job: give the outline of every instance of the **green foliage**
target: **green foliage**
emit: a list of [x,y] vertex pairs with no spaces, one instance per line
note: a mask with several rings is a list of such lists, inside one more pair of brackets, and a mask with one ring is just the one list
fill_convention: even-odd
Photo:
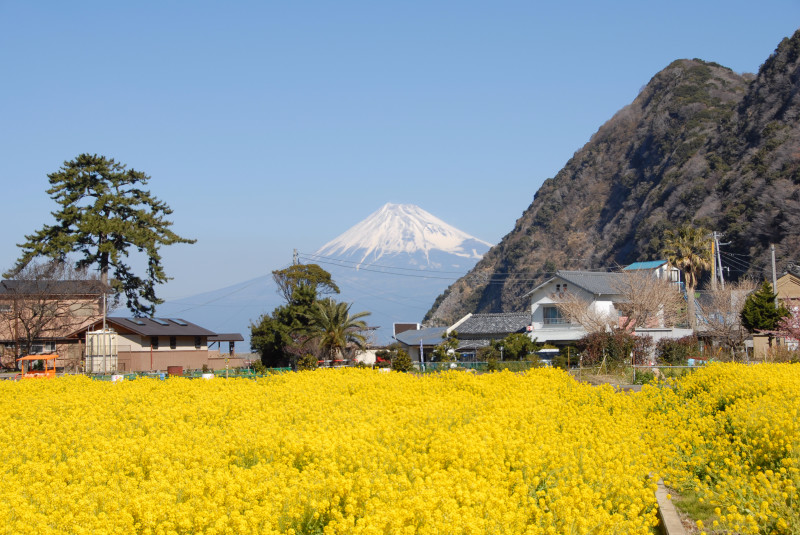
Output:
[[499,351],[502,346],[502,360],[526,360],[528,356],[532,354],[541,347],[527,335],[523,333],[512,333],[499,341],[491,340],[491,347]]
[[452,362],[456,360],[456,350],[459,344],[456,331],[452,331],[448,337],[445,332],[443,335],[443,342],[434,347],[432,354],[434,362]]
[[670,365],[685,365],[688,359],[699,354],[699,342],[696,336],[691,335],[678,339],[670,339],[664,338],[660,340],[656,346],[656,354],[659,362]]
[[641,385],[648,384],[656,382],[656,377],[654,372],[650,371],[637,371],[633,384]]
[[781,319],[789,316],[789,310],[782,304],[775,306],[776,295],[772,290],[772,285],[765,280],[757,291],[748,296],[740,314],[742,325],[750,332],[769,331],[777,329]]
[[493,345],[488,346],[479,348],[477,351],[476,356],[477,360],[483,362],[488,362],[491,360],[499,361],[501,356],[499,349]]
[[314,303],[307,312],[307,324],[302,332],[318,342],[323,355],[330,359],[343,355],[344,351],[351,345],[360,348],[364,348],[366,344],[366,337],[362,333],[366,331],[367,325],[361,318],[368,316],[370,312],[360,312],[350,316],[351,304],[337,302],[330,298],[325,298]]
[[331,274],[316,264],[295,264],[287,268],[273,271],[272,276],[280,292],[284,297],[287,303],[291,301],[294,293],[299,287],[304,286],[312,289],[316,298],[324,294],[339,293],[339,288],[332,279]]
[[407,352],[401,349],[398,349],[395,355],[391,360],[391,369],[395,371],[403,372],[407,372],[413,370],[413,363],[410,357]]
[[252,368],[255,373],[260,375],[264,375],[268,373],[268,368],[259,360],[252,363]]
[[690,225],[685,225],[674,231],[666,230],[663,253],[670,265],[681,270],[687,293],[687,305],[690,327],[694,329],[696,325],[696,321],[694,291],[703,272],[710,269],[712,260],[711,255],[711,240],[709,231],[702,228],[696,228]]
[[552,363],[553,367],[563,369],[565,370],[568,369],[567,356],[562,354],[559,354],[554,358]]
[[306,354],[298,359],[296,367],[298,371],[306,371],[313,370],[317,369],[318,365],[318,360],[314,355],[310,354]]
[[[142,188],[149,181],[150,177],[104,156],[81,154],[73,160],[65,162],[59,171],[48,175],[51,187],[46,192],[61,208],[53,214],[57,221],[26,237],[26,242],[20,245],[23,254],[6,277],[23,269],[38,256],[61,260],[72,254],[81,255],[76,265],[80,268],[95,266],[100,273],[102,282],[111,284],[116,291],[126,296],[128,308],[137,315],[153,315],[155,306],[163,301],[156,296],[155,285],[169,280],[161,264],[160,248],[165,245],[196,242],[179,236],[170,230],[172,223],[167,218],[172,212],[169,206]],[[131,248],[147,255],[147,268],[145,277],[137,276],[125,261]],[[114,277],[109,281],[109,272]]]
[[308,318],[310,309],[315,302],[315,293],[313,289],[307,286],[299,286],[292,295],[292,299],[288,304],[278,307],[270,314],[262,315],[256,324],[250,324],[251,336],[251,349],[259,353],[263,364],[267,367],[279,367],[291,364],[293,354],[289,349],[304,341],[300,333],[307,327],[309,322]]

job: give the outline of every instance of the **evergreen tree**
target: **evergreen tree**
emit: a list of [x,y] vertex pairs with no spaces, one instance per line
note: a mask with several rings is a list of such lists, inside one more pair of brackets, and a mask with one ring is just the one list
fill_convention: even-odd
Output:
[[340,290],[333,280],[331,274],[316,264],[294,264],[289,267],[281,270],[276,270],[272,271],[272,277],[278,287],[279,292],[288,303],[292,298],[293,292],[301,285],[305,285],[311,287],[317,296],[328,294],[338,294]]
[[[26,236],[26,242],[19,245],[23,252],[15,267],[5,275],[9,277],[21,271],[37,257],[47,257],[63,261],[71,253],[82,254],[75,266],[80,269],[95,266],[98,270],[103,284],[109,284],[118,292],[125,294],[128,308],[136,315],[153,315],[156,305],[164,302],[155,295],[155,285],[169,281],[161,265],[160,246],[178,243],[195,243],[170,231],[172,222],[166,219],[172,212],[170,207],[142,188],[149,181],[150,177],[104,156],[81,154],[75,160],[66,162],[59,171],[48,175],[51,187],[46,191],[60,206],[60,210],[53,213],[57,224],[46,225],[34,234]],[[146,276],[142,277],[135,275],[130,266],[123,261],[128,256],[130,247],[147,254]],[[114,278],[109,281],[110,271]]]
[[776,295],[777,294],[773,293],[772,286],[769,282],[765,280],[760,288],[755,292],[749,295],[745,302],[740,315],[743,326],[751,333],[762,331],[773,331],[778,328],[782,318],[789,316],[789,312],[783,304],[775,305]]
[[303,340],[299,333],[308,327],[308,316],[317,296],[313,288],[306,285],[299,285],[294,290],[287,304],[276,308],[271,314],[265,314],[260,317],[257,323],[250,325],[251,335],[251,349],[259,353],[263,364],[267,367],[277,367],[292,364],[293,358],[298,352],[303,353],[302,348],[294,349],[302,344]]

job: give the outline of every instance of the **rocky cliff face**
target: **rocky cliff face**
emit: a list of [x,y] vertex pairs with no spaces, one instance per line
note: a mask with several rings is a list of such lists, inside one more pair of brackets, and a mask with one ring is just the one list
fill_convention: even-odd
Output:
[[546,180],[511,232],[485,255],[475,268],[441,294],[425,318],[431,321],[449,322],[468,312],[505,312],[522,310],[526,305],[522,296],[557,269],[601,269],[659,257],[664,230],[688,222],[723,233],[732,277],[747,275],[762,278],[769,264],[769,243],[775,243],[779,266],[796,259],[800,244],[800,31],[790,39],[785,39],[756,75],[741,75],[717,64],[694,60],[676,60],[652,79],[633,102],[611,118],[554,178]]

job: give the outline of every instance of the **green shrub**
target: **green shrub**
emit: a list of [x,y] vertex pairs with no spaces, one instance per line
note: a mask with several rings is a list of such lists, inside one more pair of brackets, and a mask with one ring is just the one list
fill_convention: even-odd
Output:
[[391,361],[391,369],[395,371],[403,372],[407,372],[413,370],[413,363],[410,357],[407,352],[399,348]]
[[553,367],[563,369],[565,370],[568,369],[567,359],[566,355],[559,354],[554,358],[552,363]]
[[252,363],[252,365],[253,371],[257,374],[263,375],[268,373],[268,369],[263,363],[261,360],[257,360]]
[[642,385],[652,383],[656,381],[656,377],[654,372],[648,371],[644,371],[640,372],[636,372],[636,376],[633,384]]
[[316,357],[310,354],[306,354],[297,361],[297,370],[299,371],[310,370],[315,370],[318,366],[318,361]]
[[656,351],[659,362],[671,365],[685,365],[689,357],[696,356],[699,352],[699,343],[696,336],[692,335],[678,339],[661,339],[656,346]]

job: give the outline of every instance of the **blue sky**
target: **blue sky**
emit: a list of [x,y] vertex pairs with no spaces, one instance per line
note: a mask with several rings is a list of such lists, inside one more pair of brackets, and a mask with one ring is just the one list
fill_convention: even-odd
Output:
[[800,19],[799,1],[550,2],[481,1],[193,2],[29,2],[0,0],[0,148],[0,179],[6,199],[0,212],[0,268],[12,266],[25,235],[51,222],[47,175],[82,152],[104,154],[152,176],[149,189],[173,208],[174,230],[199,242],[164,249],[164,263],[173,281],[161,288],[160,295],[171,300],[238,283],[288,265],[294,248],[308,254],[388,202],[414,203],[471,235],[495,243],[511,230],[544,179],[552,177],[607,119],[632,100],[653,75],[676,59],[695,57],[725,65],[738,72],[755,72],[783,38],[793,34]]

